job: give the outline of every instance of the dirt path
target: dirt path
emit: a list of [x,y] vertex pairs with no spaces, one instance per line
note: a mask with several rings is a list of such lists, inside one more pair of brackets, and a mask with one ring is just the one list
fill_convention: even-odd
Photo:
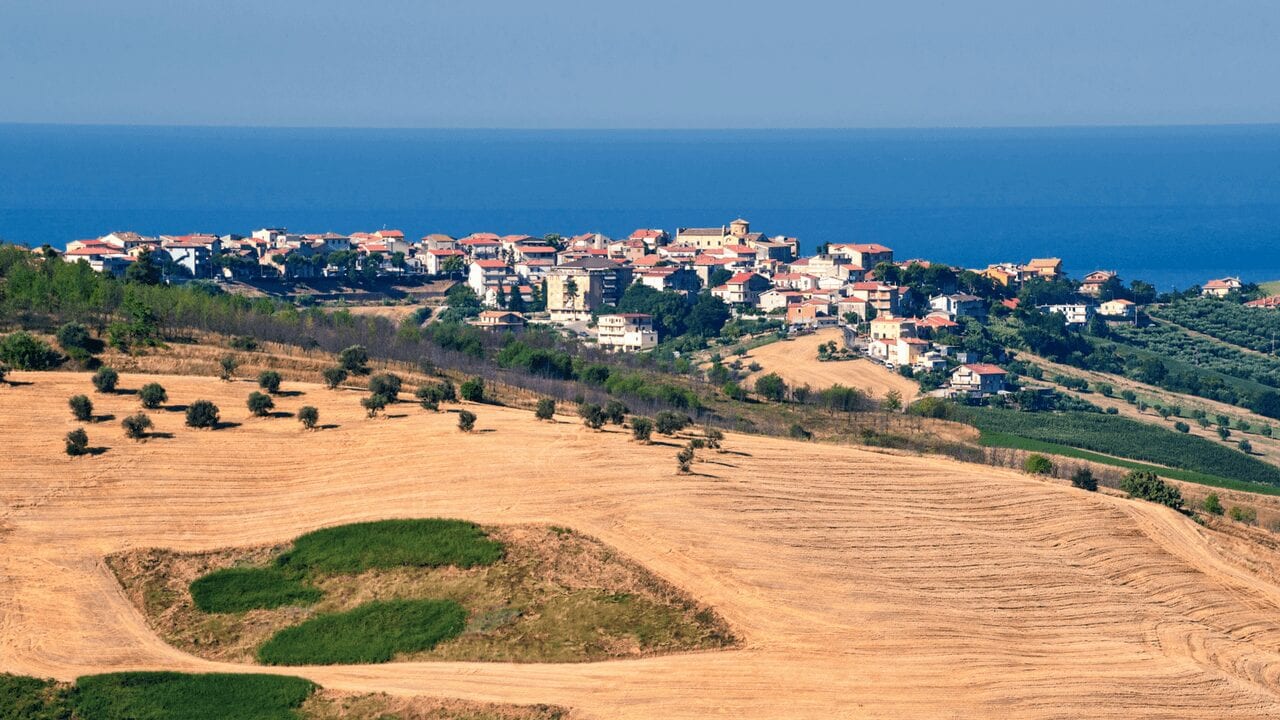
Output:
[[889,390],[899,390],[905,402],[913,399],[920,393],[918,384],[864,358],[854,360],[822,362],[817,359],[819,346],[834,340],[839,347],[843,347],[842,330],[832,328],[823,330],[791,340],[775,342],[752,350],[743,358],[744,363],[758,362],[763,369],[751,374],[747,380],[748,388],[758,376],[774,372],[778,374],[790,385],[808,385],[814,390],[820,390],[839,384],[864,390],[872,397],[883,398]]
[[[195,550],[283,541],[319,526],[388,517],[454,516],[486,523],[552,522],[593,534],[719,610],[746,641],[741,650],[574,665],[426,663],[286,669],[336,689],[571,706],[580,718],[1147,718],[1280,717],[1280,588],[1246,568],[1247,561],[1275,568],[1277,553],[1251,546],[1249,556],[1223,551],[1233,543],[1164,508],[1070,489],[991,468],[776,439],[729,435],[726,454],[707,453],[692,477],[674,475],[674,445],[636,446],[622,432],[592,433],[576,422],[537,423],[531,413],[481,406],[475,435],[458,434],[453,415],[397,405],[388,419],[364,420],[357,394],[290,385],[306,394],[280,399],[283,411],[309,403],[338,428],[307,434],[291,419],[249,419],[242,403],[249,386],[188,377],[161,377],[173,403],[212,398],[236,426],[215,432],[186,430],[178,413],[153,413],[159,430],[175,437],[136,444],[123,439],[117,421],[87,427],[93,444],[108,446],[101,456],[71,460],[61,453],[61,437],[71,426],[64,399],[89,387],[86,375],[14,373],[14,379],[35,384],[0,388],[0,602],[0,670],[70,679],[80,674],[131,668],[244,670],[187,656],[159,641],[124,597],[100,559],[110,551],[151,546]],[[121,416],[136,409],[134,397],[94,397],[99,411]],[[135,388],[148,378],[126,375],[122,385]]]

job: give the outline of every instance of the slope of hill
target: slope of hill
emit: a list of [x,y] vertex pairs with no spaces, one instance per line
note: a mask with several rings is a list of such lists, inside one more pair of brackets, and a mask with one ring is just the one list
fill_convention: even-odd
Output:
[[[1079,717],[1263,718],[1280,716],[1280,553],[1208,530],[1163,507],[1065,488],[1007,471],[931,458],[883,455],[859,449],[728,434],[725,453],[703,452],[692,476],[676,476],[673,445],[634,445],[623,432],[594,433],[572,420],[539,424],[529,412],[476,405],[478,433],[459,434],[452,413],[433,414],[407,404],[374,421],[365,418],[356,394],[290,384],[303,395],[279,398],[283,412],[314,404],[331,429],[307,434],[291,418],[250,419],[243,403],[250,385],[190,377],[160,376],[173,403],[213,399],[233,426],[212,432],[186,429],[178,412],[153,412],[161,436],[140,444],[125,440],[116,421],[87,426],[92,445],[107,448],[101,455],[71,460],[62,454],[62,435],[72,426],[65,399],[90,387],[84,373],[13,373],[20,385],[0,387],[0,578],[0,670],[61,678],[120,669],[239,670],[241,666],[195,659],[161,642],[127,601],[101,558],[126,549],[161,546],[187,551],[281,542],[317,527],[389,517],[460,517],[483,523],[552,523],[594,535],[719,611],[745,643],[738,650],[561,666],[442,662],[288,669],[334,690],[451,696],[465,699],[570,706],[582,718]],[[121,417],[136,410],[136,397],[95,395],[98,411]],[[121,386],[135,388],[150,377],[126,375]]]
[[808,385],[814,390],[821,390],[837,384],[862,390],[872,397],[882,398],[891,390],[897,390],[906,402],[920,394],[918,384],[864,358],[852,360],[823,362],[818,360],[818,346],[833,341],[843,347],[842,332],[838,329],[828,329],[786,341],[774,342],[751,350],[742,360],[759,363],[763,369],[752,374],[748,380],[748,385],[762,374],[777,373],[791,386]]

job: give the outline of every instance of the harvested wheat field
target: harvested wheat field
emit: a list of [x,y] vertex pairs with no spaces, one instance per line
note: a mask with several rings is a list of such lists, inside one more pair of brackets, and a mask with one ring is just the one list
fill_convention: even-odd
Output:
[[103,557],[154,546],[186,553],[278,544],[319,527],[393,517],[455,517],[489,525],[533,523],[568,527],[599,539],[721,614],[742,644],[732,649],[590,663],[526,664],[439,661],[251,670],[303,675],[334,691],[565,706],[578,718],[1011,718],[1272,718],[1280,716],[1280,555],[1256,545],[1226,541],[1166,508],[1067,488],[1006,471],[948,461],[729,434],[724,454],[704,450],[692,476],[675,475],[675,443],[636,446],[619,430],[595,434],[574,421],[538,423],[529,412],[478,405],[477,433],[460,434],[453,413],[429,413],[408,403],[392,407],[388,418],[365,419],[356,393],[290,385],[304,394],[279,399],[281,412],[313,404],[332,428],[307,434],[290,418],[250,419],[243,403],[251,385],[188,377],[123,376],[122,388],[158,378],[174,403],[213,399],[231,426],[211,432],[186,429],[178,412],[152,412],[160,436],[139,444],[125,439],[117,423],[137,406],[133,395],[93,395],[97,410],[118,419],[86,427],[97,456],[70,459],[62,453],[62,435],[73,426],[65,398],[90,388],[87,374],[12,373],[17,385],[0,387],[0,524],[0,671],[61,678],[125,669],[240,671],[247,666],[199,659],[162,642],[118,585]]
[[843,348],[842,331],[838,329],[826,329],[790,340],[774,342],[751,350],[744,359],[745,363],[755,362],[761,364],[762,369],[749,375],[748,386],[759,376],[775,372],[791,386],[809,385],[813,390],[821,390],[837,384],[862,390],[872,397],[882,398],[891,390],[897,390],[907,402],[919,394],[918,384],[865,358],[824,362],[818,360],[818,349],[820,345],[833,341]]

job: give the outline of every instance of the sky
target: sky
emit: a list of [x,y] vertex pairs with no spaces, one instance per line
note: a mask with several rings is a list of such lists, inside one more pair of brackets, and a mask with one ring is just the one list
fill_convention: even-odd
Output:
[[0,0],[0,122],[174,125],[528,128],[691,128],[938,127],[1280,123],[1280,3],[1275,0],[926,0],[847,1],[557,0],[342,0]]

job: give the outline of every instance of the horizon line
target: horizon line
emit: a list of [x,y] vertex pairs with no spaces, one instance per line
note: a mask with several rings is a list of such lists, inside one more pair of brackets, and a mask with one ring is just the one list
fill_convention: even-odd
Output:
[[1226,128],[1244,129],[1280,127],[1280,120],[1261,122],[1244,122],[1091,124],[1087,123],[986,125],[877,125],[853,126],[687,127],[570,127],[407,125],[326,125],[183,123],[40,122],[0,120],[0,127],[126,128],[150,129],[296,130],[366,130],[427,131],[518,132],[796,132],[891,131],[989,131],[1012,130],[1108,130]]

